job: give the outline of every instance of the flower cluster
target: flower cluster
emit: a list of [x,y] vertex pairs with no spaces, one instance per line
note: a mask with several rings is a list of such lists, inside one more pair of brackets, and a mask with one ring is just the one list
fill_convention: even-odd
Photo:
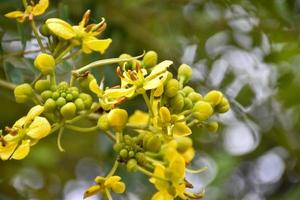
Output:
[[[87,11],[78,25],[73,26],[58,18],[47,19],[38,32],[34,23],[32,23],[32,28],[39,43],[41,52],[34,60],[34,65],[40,74],[31,84],[25,83],[16,86],[14,90],[15,98],[18,103],[25,103],[31,101],[36,104],[27,115],[19,120],[12,126],[5,129],[6,134],[0,137],[0,156],[1,160],[16,159],[22,159],[28,155],[30,147],[51,133],[58,131],[58,148],[63,151],[61,144],[61,136],[65,129],[81,132],[99,132],[107,135],[113,143],[112,147],[115,152],[115,164],[105,177],[96,176],[94,185],[87,189],[83,197],[87,198],[98,193],[107,198],[112,199],[111,192],[120,193],[125,192],[125,184],[116,173],[118,168],[124,166],[130,172],[139,172],[145,174],[158,191],[152,195],[152,200],[193,199],[199,199],[203,197],[203,193],[193,194],[186,189],[193,187],[185,177],[186,171],[201,172],[204,168],[197,171],[188,169],[189,165],[195,156],[195,151],[191,137],[193,127],[205,128],[214,133],[218,128],[218,122],[211,120],[212,115],[227,112],[230,108],[228,100],[220,91],[212,90],[203,95],[188,85],[192,75],[192,68],[185,64],[179,65],[177,72],[173,74],[169,69],[173,64],[171,60],[159,61],[156,51],[149,51],[137,57],[133,57],[128,54],[123,54],[116,58],[101,60],[94,62],[70,72],[70,82],[56,82],[56,69],[59,63],[67,61],[80,53],[89,53],[93,51],[104,53],[110,44],[112,39],[103,40],[96,38],[105,30],[106,26],[103,18],[99,24],[88,24],[91,11]],[[99,83],[90,71],[91,68],[105,65],[112,64],[116,66],[116,75],[120,80],[120,85],[114,86],[104,86],[103,82]],[[7,14],[6,16],[22,22],[28,17],[30,21],[34,22],[33,16],[41,15],[48,6],[48,0],[41,0],[38,4],[34,5],[25,4],[25,12],[15,11]],[[122,106],[128,102],[136,101],[136,97],[142,97],[144,104],[140,110],[136,110],[130,115]],[[87,118],[94,121],[94,126],[88,127],[80,127],[75,125],[76,122]],[[48,44],[42,43],[41,37],[48,37]]]

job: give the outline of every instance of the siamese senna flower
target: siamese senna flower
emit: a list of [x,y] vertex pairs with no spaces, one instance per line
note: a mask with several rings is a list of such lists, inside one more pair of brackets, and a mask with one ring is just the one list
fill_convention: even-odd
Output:
[[124,193],[126,187],[125,183],[122,182],[120,176],[115,176],[105,177],[97,176],[95,179],[96,185],[94,185],[90,187],[85,191],[84,195],[84,199],[94,195],[98,193],[104,193],[108,191],[109,190],[111,190],[116,193]]
[[106,23],[103,17],[101,22],[97,24],[87,24],[89,20],[90,14],[90,10],[87,10],[79,24],[74,26],[71,25],[65,21],[58,18],[51,18],[46,21],[46,24],[53,34],[63,39],[71,42],[75,46],[81,46],[81,50],[85,53],[90,53],[93,51],[101,52],[99,53],[103,54],[113,40],[109,39],[100,39],[96,38],[106,29]]
[[32,20],[34,16],[38,16],[43,14],[45,12],[49,5],[49,0],[40,0],[37,4],[27,5],[24,12],[22,11],[13,11],[6,14],[5,13],[5,17],[11,18],[15,18],[16,20],[20,22],[23,22],[27,19],[25,18],[29,18],[29,20]]
[[49,134],[51,130],[51,126],[46,118],[38,116],[44,111],[44,107],[37,105],[30,110],[27,115],[23,117],[16,121],[12,128],[8,128],[10,133],[1,138],[0,151],[0,157],[2,160],[15,159],[19,160],[22,159],[28,155],[30,150],[30,146],[34,145],[41,139],[45,137]]
[[163,82],[167,79],[168,73],[167,68],[174,62],[167,60],[160,63],[153,67],[149,75],[146,69],[142,69],[138,67],[134,70],[127,70],[123,69],[123,71],[119,68],[118,72],[121,79],[121,88],[112,88],[105,90],[103,96],[107,101],[109,103],[116,104],[117,100],[123,97],[130,98],[137,94],[142,93],[148,90],[155,90],[154,95],[159,97],[163,92]]

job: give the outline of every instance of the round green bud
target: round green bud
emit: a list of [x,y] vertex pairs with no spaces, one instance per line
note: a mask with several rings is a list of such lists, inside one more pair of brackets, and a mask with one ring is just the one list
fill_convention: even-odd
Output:
[[86,109],[89,109],[91,106],[93,102],[93,99],[91,95],[84,93],[80,93],[79,96],[79,98],[83,100],[84,104]]
[[72,91],[71,92],[71,93],[74,99],[76,99],[79,95],[79,91],[77,90],[78,91],[74,90]]
[[213,113],[213,109],[210,103],[204,101],[200,101],[196,103],[193,108],[193,117],[199,120],[199,121],[203,121],[208,119]]
[[42,24],[44,25],[40,26],[39,31],[43,36],[48,37],[50,36],[50,31],[47,25],[46,24]]
[[187,98],[184,98],[184,108],[182,109],[187,110],[188,110],[192,108],[193,107],[193,103],[191,99]]
[[192,92],[190,93],[189,93],[187,97],[194,103],[203,99],[202,95],[196,92]]
[[192,75],[192,68],[186,64],[182,64],[178,69],[178,78],[183,80],[184,83],[186,83],[191,79]]
[[209,92],[204,96],[204,100],[210,103],[211,103],[211,104],[213,107],[217,105],[221,102],[223,98],[223,94],[219,91],[213,90]]
[[115,143],[117,144],[114,144],[113,148],[115,152],[119,153],[122,149],[123,147],[123,145],[119,143]]
[[66,99],[62,97],[59,97],[56,101],[56,105],[59,107],[61,107],[66,104]]
[[192,92],[194,92],[194,89],[193,88],[189,86],[185,86],[182,90],[184,92],[185,96],[187,96]]
[[230,109],[230,105],[228,99],[224,97],[223,97],[220,103],[215,107],[216,111],[220,113],[224,113],[228,111]]
[[142,62],[143,60],[143,64],[145,68],[150,68],[154,67],[157,63],[158,57],[157,53],[154,51],[148,51],[144,56]]
[[[122,54],[118,57],[122,59],[132,58],[132,56],[128,54],[124,54],[126,53]],[[120,67],[124,67],[123,66],[125,62],[120,62],[118,63]],[[129,64],[131,66],[132,63],[130,62],[131,63],[126,63]]]
[[46,90],[42,92],[41,95],[41,96],[44,101],[50,98],[52,98],[53,94],[51,90]]
[[52,93],[52,98],[55,100],[59,98],[60,96],[59,92],[56,91]]
[[61,92],[60,96],[62,97],[66,97],[67,94],[65,92]]
[[165,91],[164,94],[168,97],[170,98],[175,96],[179,90],[179,86],[180,88],[178,80],[174,79],[172,79],[168,81],[165,87]]
[[54,92],[57,90],[57,86],[56,85],[52,85],[50,88],[51,91]]
[[137,152],[139,153],[136,153],[135,157],[137,160],[137,162],[142,164],[145,163],[146,160],[145,155],[145,154],[141,152]]
[[128,154],[130,158],[133,158],[135,156],[135,152],[131,150],[131,152],[130,150]]
[[49,98],[49,100],[48,98],[44,104],[45,113],[46,112],[51,112],[55,110],[56,106],[56,102],[51,98]]
[[71,119],[75,117],[76,113],[76,107],[74,103],[70,102],[61,107],[60,112],[65,119]]
[[127,170],[131,172],[133,172],[137,170],[137,161],[135,159],[130,159],[127,163],[126,167],[127,165]]
[[25,84],[21,84],[15,87],[14,91],[14,95],[17,103],[24,103],[31,99],[34,93],[33,94],[33,90],[31,86],[29,85],[31,84],[23,83]]
[[74,103],[75,103],[77,110],[84,110],[85,109],[85,105],[82,99],[81,98],[77,98]]
[[100,130],[107,131],[109,129],[108,118],[107,120],[108,114],[104,113],[104,114],[100,116],[98,120],[97,125]]
[[188,149],[192,147],[193,143],[192,139],[188,137],[178,137],[177,139],[176,137],[177,145],[177,150],[179,153],[183,153],[187,151]]
[[66,96],[66,100],[70,102],[71,101],[73,100],[73,95],[71,94],[67,94]]
[[128,158],[128,153],[127,149],[122,149],[119,154],[120,154],[120,157],[125,160]]
[[89,74],[86,76],[78,78],[80,88],[81,88],[86,91],[90,91],[89,89],[89,85],[91,81],[95,79],[95,77],[91,74]]
[[118,108],[111,110],[108,114],[108,118],[107,116],[109,126],[116,130],[117,131],[121,131],[125,126],[127,122],[128,118],[128,114],[126,110],[122,109],[119,109]]
[[159,137],[160,136],[155,135],[151,135],[147,140],[146,145],[145,147],[147,151],[150,151],[156,153],[160,151],[161,145],[161,141]]
[[48,75],[53,73],[55,68],[55,60],[52,55],[46,54],[47,53],[42,53],[38,55],[34,61],[34,66],[44,75]]
[[208,130],[209,131],[215,133],[218,129],[219,125],[218,122],[214,121],[209,122],[206,126],[206,127]]
[[69,87],[69,84],[65,81],[63,81],[59,83],[58,88],[61,88],[65,89]]
[[170,105],[173,111],[175,112],[179,112],[183,109],[184,105],[184,98],[182,94],[178,93],[174,96],[174,97],[170,99]]
[[39,80],[35,83],[34,88],[35,90],[40,93],[46,90],[50,89],[50,81],[48,80]]

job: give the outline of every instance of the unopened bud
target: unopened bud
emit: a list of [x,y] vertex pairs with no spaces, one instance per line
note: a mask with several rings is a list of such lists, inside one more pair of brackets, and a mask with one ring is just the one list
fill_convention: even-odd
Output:
[[101,115],[98,120],[97,125],[100,130],[107,131],[109,128],[108,120],[107,117],[108,119],[108,114],[104,113],[106,114]]
[[178,93],[174,96],[174,97],[170,99],[170,103],[171,107],[174,112],[179,112],[183,109],[184,105],[184,98],[182,94]]
[[137,170],[137,161],[135,159],[130,159],[127,163],[126,167],[127,165],[127,170],[131,172],[133,172]]
[[183,153],[187,151],[188,149],[192,147],[193,143],[192,139],[188,137],[178,137],[177,139],[176,137],[177,145],[177,150],[179,153]]
[[76,113],[76,105],[74,103],[70,102],[66,104],[60,109],[60,112],[65,119],[71,119],[75,117]]
[[24,103],[31,99],[33,95],[33,90],[31,86],[30,85],[30,84],[25,83],[20,85],[19,85],[15,87],[14,91],[14,95],[17,103]]
[[171,97],[170,98],[175,96],[177,93],[179,89],[179,84],[178,80],[174,79],[172,79],[168,81],[165,87],[165,91],[164,93],[167,97]]
[[34,88],[35,90],[40,93],[46,90],[50,89],[50,81],[48,80],[39,80],[35,83]]
[[116,109],[111,110],[108,115],[108,124],[117,131],[121,131],[125,126],[127,122],[128,118],[128,114],[126,110],[122,109],[120,109],[116,108]]
[[41,53],[35,58],[34,63],[35,67],[44,75],[48,75],[53,73],[54,72],[55,64],[55,60],[52,55],[47,54],[45,53]]
[[150,151],[155,153],[160,151],[161,145],[161,141],[159,137],[160,136],[155,135],[151,135],[147,140],[145,148],[146,148],[146,150]]
[[203,121],[208,119],[213,113],[213,109],[210,103],[208,103],[204,101],[200,101],[196,103],[193,108],[193,116],[200,121]]
[[213,107],[219,104],[221,101],[223,97],[223,94],[219,91],[213,90],[209,92],[204,96],[204,100],[210,103],[211,103],[211,104]]
[[202,95],[196,92],[192,92],[190,93],[189,93],[187,97],[194,103],[203,99]]
[[170,123],[171,119],[171,115],[169,109],[166,107],[161,107],[159,111],[160,116],[162,123]]
[[192,68],[186,64],[182,64],[178,69],[178,78],[183,80],[184,83],[186,83],[191,79],[192,75]]
[[148,51],[143,58],[143,64],[146,68],[150,68],[154,67],[157,63],[158,57],[156,52],[154,51]]
[[219,125],[218,122],[214,121],[209,122],[206,126],[206,127],[208,130],[209,131],[215,133],[218,129]]
[[230,105],[227,98],[223,97],[220,103],[215,107],[216,111],[220,113],[224,113],[228,111],[230,109]]

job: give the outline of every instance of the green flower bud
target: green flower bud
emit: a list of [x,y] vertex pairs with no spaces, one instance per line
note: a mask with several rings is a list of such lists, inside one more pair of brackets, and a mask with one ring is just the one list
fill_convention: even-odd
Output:
[[52,98],[55,100],[59,98],[60,96],[59,92],[56,91],[52,93]]
[[51,98],[49,98],[49,100],[48,98],[44,104],[45,113],[46,112],[51,112],[55,110],[56,106],[56,102]]
[[47,90],[43,92],[42,91],[41,96],[44,101],[50,98],[52,98],[53,95],[51,90]]
[[14,91],[14,95],[17,103],[24,103],[31,99],[32,98],[34,93],[33,94],[33,90],[31,86],[29,85],[31,84],[23,83],[25,84],[21,84],[15,87]]
[[119,154],[120,154],[120,157],[125,160],[128,158],[128,153],[127,149],[122,149]]
[[150,68],[154,67],[157,63],[158,57],[157,53],[154,51],[149,51],[144,55],[143,60],[143,64],[145,67],[146,68]]
[[127,170],[131,172],[133,172],[137,170],[137,161],[135,159],[130,159],[127,163],[126,167],[127,165]]
[[164,93],[167,97],[171,97],[170,98],[175,96],[179,90],[179,84],[178,80],[174,79],[172,79],[168,81],[165,87],[165,91]]
[[83,100],[79,98],[77,98],[74,103],[75,103],[77,110],[84,110],[85,108],[85,106]]
[[187,151],[188,149],[192,147],[193,143],[192,139],[188,137],[178,137],[177,139],[176,137],[177,145],[177,150],[179,153],[183,153]]
[[126,110],[122,109],[120,109],[116,108],[116,109],[111,110],[108,115],[107,120],[108,118],[108,124],[117,131],[121,131],[125,126],[127,122],[128,118],[128,114]]
[[215,107],[216,111],[220,113],[224,113],[228,111],[230,109],[230,105],[227,98],[223,97],[220,103]]
[[72,101],[73,99],[73,95],[71,94],[67,94],[66,97],[67,102],[68,101]]
[[59,107],[61,107],[65,105],[66,103],[66,99],[62,97],[59,97],[56,101],[56,105]]
[[204,100],[212,104],[213,107],[217,105],[221,102],[223,98],[223,94],[221,92],[214,90],[211,91],[204,96]]
[[39,31],[43,36],[48,37],[50,36],[50,30],[49,30],[47,25],[46,24],[42,24],[44,25],[40,26]]
[[191,79],[192,75],[192,68],[186,64],[182,64],[178,69],[178,78],[183,80],[184,83],[186,83]]
[[69,84],[65,81],[63,81],[59,83],[58,88],[60,88],[65,89],[69,87]]
[[75,117],[76,113],[76,107],[74,103],[70,102],[66,104],[62,107],[61,106],[60,112],[65,119],[71,119]]
[[76,99],[79,95],[79,91],[77,90],[73,91],[75,90],[71,91],[71,93],[74,99]]
[[122,149],[123,147],[124,146],[120,143],[115,143],[117,144],[114,144],[113,148],[115,152],[119,153]]
[[46,90],[49,90],[50,88],[50,81],[48,80],[39,80],[35,83],[34,88],[35,90],[40,93]]
[[193,102],[188,98],[184,98],[184,106],[183,110],[187,110],[192,109],[193,105]]
[[187,97],[194,103],[203,99],[202,95],[196,92],[192,92],[190,93],[189,93]]
[[151,135],[147,140],[145,147],[146,150],[149,151],[156,153],[160,151],[161,145],[161,141],[159,137],[160,136],[155,135]]
[[194,92],[194,89],[193,88],[189,86],[185,86],[182,90],[184,92],[185,96],[187,96],[192,92]]
[[79,98],[83,100],[84,104],[86,109],[89,109],[91,106],[93,102],[93,97],[92,99],[91,95],[84,93],[80,93],[79,96]]
[[166,107],[161,107],[159,111],[159,113],[162,123],[170,123],[171,121],[171,115],[169,109]]
[[78,78],[80,88],[81,88],[86,91],[90,91],[89,86],[90,82],[96,78],[91,74],[90,73],[86,76]]
[[184,105],[184,98],[182,94],[178,93],[174,96],[174,97],[170,99],[170,105],[173,111],[175,112],[179,112],[183,109]]
[[100,130],[107,131],[109,128],[108,120],[108,116],[105,112],[104,114],[100,116],[98,120],[97,125]]
[[208,119],[213,113],[213,109],[210,103],[204,101],[200,101],[196,103],[193,108],[193,116],[200,121],[203,121]]
[[34,61],[34,64],[37,69],[44,75],[48,75],[53,73],[55,68],[55,60],[52,55],[46,54],[47,53],[42,53],[38,55]]
[[51,91],[54,92],[57,90],[57,86],[56,85],[52,85],[50,88]]
[[61,92],[60,96],[62,97],[66,97],[67,94],[65,92]]
[[219,125],[218,122],[214,121],[209,122],[206,126],[206,127],[208,130],[209,131],[215,133],[218,129]]
[[[123,59],[132,58],[132,56],[128,54],[127,54],[123,53],[125,54],[122,54],[118,57]],[[119,64],[118,62],[119,66],[123,67],[123,66],[125,62],[119,62]],[[129,64],[131,67],[132,63],[131,62],[127,64]]]
[[145,155],[145,154],[141,152],[137,152],[139,153],[136,153],[135,157],[136,157],[138,163],[142,164],[145,163],[146,160]]
[[128,154],[130,158],[133,158],[135,156],[135,152],[131,150],[131,152],[130,150]]

